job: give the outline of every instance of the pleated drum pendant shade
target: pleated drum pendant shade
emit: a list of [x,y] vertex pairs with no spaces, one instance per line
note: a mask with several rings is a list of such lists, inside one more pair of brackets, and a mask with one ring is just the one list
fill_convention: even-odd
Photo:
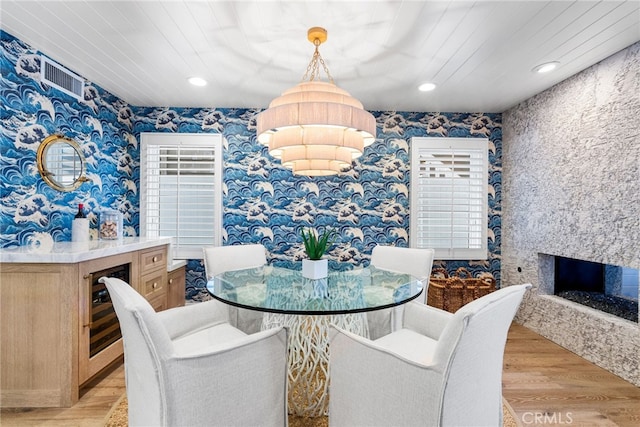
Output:
[[[270,155],[280,160],[283,166],[291,169],[295,175],[322,176],[333,175],[350,168],[353,160],[361,156],[365,147],[373,143],[375,139],[376,129],[375,117],[363,108],[362,104],[347,92],[335,85],[318,51],[319,44],[326,40],[326,30],[315,27],[309,30],[308,38],[317,47],[307,71],[311,70],[309,81],[305,81],[306,73],[302,82],[286,91],[270,103],[269,108],[257,115],[257,133],[259,142],[268,146]],[[331,81],[327,82],[313,80],[318,76],[320,62]]]

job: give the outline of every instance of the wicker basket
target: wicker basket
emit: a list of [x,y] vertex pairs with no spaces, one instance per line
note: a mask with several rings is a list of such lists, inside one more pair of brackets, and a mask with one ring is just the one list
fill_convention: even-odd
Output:
[[445,269],[441,268],[434,269],[432,276],[430,278],[427,297],[427,304],[453,313],[466,304],[476,299],[496,290],[494,277],[479,277],[473,278],[466,268],[462,267],[456,270],[455,275],[449,276]]

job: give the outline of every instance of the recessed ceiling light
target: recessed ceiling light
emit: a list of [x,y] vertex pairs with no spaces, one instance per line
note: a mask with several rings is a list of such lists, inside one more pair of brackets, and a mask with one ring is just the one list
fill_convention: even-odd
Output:
[[196,86],[205,86],[207,83],[207,81],[202,78],[198,77],[192,77],[188,79],[189,83]]
[[434,90],[436,87],[437,86],[433,83],[422,83],[418,88],[419,91],[426,92]]
[[532,72],[539,73],[546,73],[551,71],[555,69],[559,64],[559,62],[555,61],[551,61],[553,62],[549,62],[541,64],[537,66],[532,69]]

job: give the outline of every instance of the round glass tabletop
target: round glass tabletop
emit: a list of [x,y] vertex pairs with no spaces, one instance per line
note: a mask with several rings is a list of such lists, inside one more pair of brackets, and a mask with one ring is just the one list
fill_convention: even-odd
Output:
[[303,277],[301,271],[264,265],[256,268],[225,272],[208,281],[207,289],[213,297],[228,304],[254,310],[287,314],[303,314],[314,315],[356,313],[383,309],[406,303],[418,297],[423,290],[423,284],[412,276],[371,267],[344,271],[330,271],[327,278],[314,280]]

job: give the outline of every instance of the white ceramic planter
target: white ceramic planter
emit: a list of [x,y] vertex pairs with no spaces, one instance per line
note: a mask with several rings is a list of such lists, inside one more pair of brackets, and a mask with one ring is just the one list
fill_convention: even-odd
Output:
[[315,260],[303,259],[302,264],[302,273],[303,277],[311,279],[319,279],[327,277],[328,273],[328,260],[324,259],[319,260]]

